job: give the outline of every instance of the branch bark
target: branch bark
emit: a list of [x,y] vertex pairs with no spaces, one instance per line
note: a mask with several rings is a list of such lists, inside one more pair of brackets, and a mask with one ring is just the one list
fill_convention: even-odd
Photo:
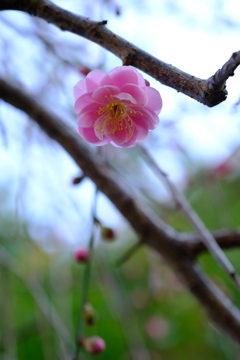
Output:
[[[240,231],[239,229],[233,230],[225,229],[221,229],[223,230],[218,230],[213,232],[212,234],[219,246],[223,249],[230,249],[236,247],[240,247]],[[201,239],[201,236],[197,234],[183,233],[181,233],[178,238],[182,245],[189,254],[191,256],[196,257],[202,253],[207,251],[207,249]]]
[[[131,65],[143,71],[162,83],[210,107],[216,106],[227,98],[227,92],[225,88],[226,82],[229,76],[232,76],[234,67],[229,62],[224,66],[227,70],[219,71],[209,79],[200,79],[185,72],[152,56],[129,42],[113,33],[105,26],[107,22],[105,20],[101,22],[92,21],[84,17],[76,15],[59,7],[48,0],[1,0],[0,10],[19,10],[41,18],[59,27],[60,29],[72,32],[98,44],[114,54],[122,60],[125,65]],[[235,69],[239,64],[239,59],[240,55],[237,56],[233,54],[232,59],[234,59]]]
[[93,153],[90,148],[82,143],[78,134],[67,125],[59,118],[51,114],[45,110],[33,99],[28,95],[14,86],[7,83],[3,80],[0,80],[0,98],[29,115],[41,128],[45,133],[60,144],[69,154],[81,168],[90,179],[95,182],[97,186],[115,205],[132,226],[143,243],[158,251],[165,260],[172,268],[192,293],[204,307],[212,319],[226,331],[236,342],[240,343],[240,312],[224,294],[206,277],[202,273],[182,243],[182,236],[172,228],[159,219],[156,215],[147,210],[145,206],[140,206],[129,192],[122,187],[118,180],[109,170],[105,165],[103,160],[100,156]]
[[225,88],[226,82],[229,77],[234,76],[234,72],[236,69],[240,64],[240,51],[236,52],[234,52],[230,58],[222,67],[222,68],[217,71],[209,80],[209,88],[215,91],[224,90]]

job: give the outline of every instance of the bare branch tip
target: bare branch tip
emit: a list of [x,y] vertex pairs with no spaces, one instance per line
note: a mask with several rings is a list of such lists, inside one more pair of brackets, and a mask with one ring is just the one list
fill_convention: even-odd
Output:
[[108,22],[108,20],[102,20],[102,21],[97,24],[99,25],[106,25]]

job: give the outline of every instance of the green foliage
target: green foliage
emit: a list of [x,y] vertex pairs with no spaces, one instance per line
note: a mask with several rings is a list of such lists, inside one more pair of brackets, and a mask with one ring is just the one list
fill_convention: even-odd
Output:
[[[186,358],[203,359],[229,359],[236,358],[237,350],[234,344],[209,322],[203,311],[191,295],[186,292],[172,273],[159,260],[155,254],[150,254],[145,250],[141,250],[119,270],[106,256],[97,256],[92,276],[92,283],[89,295],[89,299],[98,313],[96,326],[85,328],[86,336],[92,336],[97,334],[105,339],[107,347],[104,353],[97,355],[99,359],[131,359],[131,351],[140,352],[147,352],[152,359],[168,359],[181,360]],[[45,267],[45,261],[41,261],[43,265],[32,277],[32,273],[24,274],[21,280],[13,274],[11,268],[2,267],[2,285],[1,308],[4,313],[11,316],[1,320],[1,359],[7,353],[16,353],[18,360],[30,358],[34,355],[34,359],[64,358],[60,343],[62,341],[69,353],[74,353],[73,343],[69,346],[67,339],[62,338],[60,330],[51,318],[51,302],[55,308],[64,325],[71,334],[73,342],[76,337],[75,331],[78,315],[82,274],[84,266],[73,263],[71,256],[63,262],[60,255],[54,255],[48,256],[50,266]],[[214,277],[219,270],[208,257],[204,260],[206,269]],[[48,317],[41,310],[35,300],[36,291],[40,302],[45,304]],[[33,285],[29,290],[28,285],[30,280],[40,284],[44,290],[44,295]],[[25,263],[35,255],[35,244],[28,253]],[[46,254],[38,252],[38,256],[46,258]],[[98,249],[101,253],[107,249]],[[92,358],[85,354],[86,359]],[[15,267],[14,272],[19,270]],[[237,294],[231,293],[232,297]]]
[[[148,249],[141,248],[126,262],[120,267],[116,266],[116,260],[126,249],[113,244],[101,243],[95,250],[88,300],[97,312],[96,325],[89,327],[85,325],[85,336],[99,335],[106,341],[106,349],[102,354],[90,355],[82,351],[79,359],[87,360],[91,358],[125,360],[131,359],[172,360],[192,359],[197,360],[232,360],[239,356],[239,348],[218,328],[208,319],[204,311],[191,294],[186,291],[176,277],[162,262],[157,255]],[[0,326],[0,359],[6,359],[7,354],[13,358],[24,360],[33,358],[37,360],[74,358],[76,334],[81,294],[81,284],[85,265],[76,263],[67,247],[53,253],[45,253],[41,247],[26,236],[12,236],[11,225],[5,222],[1,227],[0,272],[1,295],[0,300],[1,311]],[[200,176],[198,181],[188,191],[189,200],[210,229],[214,229],[226,224],[231,220],[235,226],[239,226],[237,193],[239,188],[239,180],[222,180],[214,188],[214,184]],[[227,294],[236,304],[240,306],[239,294],[223,271],[209,255],[204,254],[199,257],[199,265]],[[163,217],[178,229],[183,231],[191,229],[179,211],[164,209]],[[240,274],[239,250],[230,250],[227,254]],[[219,211],[220,204],[228,213],[223,216]]]

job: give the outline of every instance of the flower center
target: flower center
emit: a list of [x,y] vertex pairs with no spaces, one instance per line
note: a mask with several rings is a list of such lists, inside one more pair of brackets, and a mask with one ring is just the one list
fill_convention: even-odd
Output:
[[103,107],[99,107],[99,110],[96,112],[100,117],[95,121],[94,126],[96,136],[100,139],[102,139],[104,135],[114,135],[116,131],[125,131],[126,138],[130,138],[132,136],[134,128],[137,130],[136,126],[131,118],[131,114],[135,114],[139,113],[141,115],[143,114],[133,109],[134,105],[130,104],[127,104],[115,99],[111,96],[108,103]]

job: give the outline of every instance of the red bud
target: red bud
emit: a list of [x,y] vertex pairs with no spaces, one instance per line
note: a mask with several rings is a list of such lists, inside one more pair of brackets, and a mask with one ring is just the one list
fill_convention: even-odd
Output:
[[84,176],[78,176],[80,177],[76,177],[72,179],[72,185],[76,185],[80,183],[84,178]]
[[74,254],[74,257],[77,262],[79,262],[83,263],[88,261],[89,257],[89,251],[84,249],[79,249],[81,250],[76,250]]

